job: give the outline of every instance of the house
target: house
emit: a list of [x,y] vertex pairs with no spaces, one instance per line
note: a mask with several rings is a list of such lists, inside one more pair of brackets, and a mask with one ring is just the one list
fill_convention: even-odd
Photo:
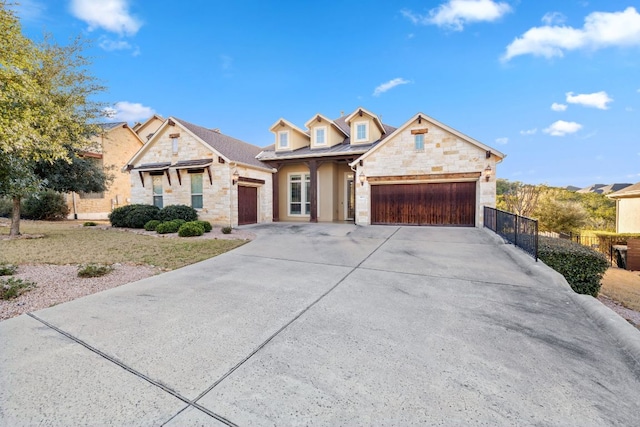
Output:
[[616,233],[640,233],[640,182],[624,188],[623,189],[607,195],[616,201]]
[[350,114],[333,120],[322,114],[315,114],[301,128],[283,118],[277,120],[270,129],[275,138],[275,144],[264,149],[257,158],[274,169],[273,181],[273,221],[353,221],[357,224],[397,224],[482,226],[483,206],[495,206],[495,165],[504,159],[504,154],[422,113],[416,114],[397,128],[383,123],[379,116],[363,108],[358,108]]
[[164,122],[166,120],[159,115],[155,114],[148,119],[142,123],[136,122],[132,128],[140,137],[144,141],[148,141]]
[[199,218],[219,225],[234,226],[245,224],[270,222],[272,218],[272,169],[255,158],[263,149],[223,134],[218,129],[208,129],[174,117],[169,117],[160,125],[142,148],[130,158],[122,170],[130,172],[131,203],[153,204],[159,207],[180,204],[192,206],[198,211]]
[[576,190],[577,193],[594,193],[606,195],[623,189],[627,187],[633,185],[629,183],[615,183],[607,185],[603,184],[595,184],[591,186]]
[[131,196],[129,174],[120,170],[128,159],[142,147],[143,142],[135,131],[124,122],[100,124],[102,130],[100,134],[93,137],[90,146],[92,148],[82,153],[83,157],[92,159],[115,177],[105,192],[95,193],[70,193],[66,194],[67,205],[69,209],[69,219],[107,219],[109,214],[114,208],[128,204]]

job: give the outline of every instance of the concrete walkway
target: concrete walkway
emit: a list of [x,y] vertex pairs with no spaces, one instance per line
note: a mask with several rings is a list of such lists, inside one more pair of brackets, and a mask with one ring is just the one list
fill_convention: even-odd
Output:
[[481,229],[397,227],[361,227],[331,224],[276,224],[251,227],[258,239],[233,251],[204,262],[0,323],[0,426],[43,425],[135,425],[148,426],[291,425],[637,425],[640,404],[640,333],[592,298],[575,295],[556,273]]

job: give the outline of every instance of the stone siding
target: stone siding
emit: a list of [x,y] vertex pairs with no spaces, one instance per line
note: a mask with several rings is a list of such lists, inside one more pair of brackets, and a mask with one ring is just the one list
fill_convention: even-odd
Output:
[[[358,166],[357,175],[363,172],[366,177],[385,176],[403,176],[437,174],[480,173],[476,191],[476,226],[483,226],[483,206],[495,207],[495,187],[496,157],[485,159],[485,150],[464,140],[449,132],[424,120],[419,124],[416,120],[390,140],[385,141],[379,149],[364,159],[363,166]],[[370,212],[370,185],[367,180],[363,186],[356,185],[356,224],[367,225],[371,223]],[[424,150],[415,150],[414,136],[410,131],[419,129],[429,129],[424,136]],[[484,176],[487,165],[493,169],[490,181],[486,181]],[[417,182],[439,182],[426,179],[413,181],[402,181],[406,183]],[[454,179],[448,179],[448,181],[461,181]]]

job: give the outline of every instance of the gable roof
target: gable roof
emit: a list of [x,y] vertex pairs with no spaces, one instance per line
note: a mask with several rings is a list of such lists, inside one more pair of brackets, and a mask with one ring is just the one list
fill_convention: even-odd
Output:
[[282,124],[284,124],[290,127],[294,130],[298,132],[307,137],[309,137],[309,134],[305,131],[283,118],[279,118],[269,129],[270,131],[275,133],[277,131],[276,127]]
[[174,117],[173,120],[180,124],[205,143],[232,162],[242,163],[246,165],[262,168],[271,169],[267,166],[255,158],[263,149],[259,147],[226,135],[216,131],[202,127]]
[[97,124],[102,130],[105,133],[117,128],[122,127],[128,127],[128,126],[127,122],[112,122],[106,123],[99,123]]
[[[291,151],[280,152],[276,151],[274,144],[262,148],[262,152],[258,155],[258,159],[265,161],[283,159],[307,158],[318,157],[325,157],[341,155],[360,155],[370,150],[388,137],[397,128],[381,123],[384,130],[380,139],[369,144],[353,145],[350,144],[350,127],[346,121],[347,117],[343,116],[333,120],[328,119],[321,115],[320,116],[330,122],[345,135],[345,139],[340,143],[330,147],[324,148],[312,148],[308,146]],[[272,126],[270,130],[274,128],[282,120],[291,126],[295,126],[283,119],[281,119]],[[315,115],[308,123],[319,115]]]
[[380,131],[384,133],[385,129],[380,118],[376,114],[369,111],[361,107],[359,107],[352,113],[345,118],[345,123],[349,126],[351,121],[357,116],[361,116],[362,114],[366,114],[373,118],[375,124],[379,127]]
[[305,123],[305,127],[310,128],[310,126],[313,122],[315,119],[320,118],[327,122],[332,126],[342,133],[345,137],[349,137],[349,135],[348,126],[346,131],[345,128],[338,125],[334,121],[319,113],[315,115]]
[[614,199],[621,198],[633,198],[640,197],[640,182],[629,186],[613,193],[609,194],[606,196]]
[[[411,118],[385,138],[385,141],[389,140],[403,131],[412,123],[419,118],[445,130],[461,139],[482,149],[482,150],[489,151],[501,160],[505,158],[505,154],[470,137],[422,113],[417,113]],[[363,160],[384,145],[384,142],[377,145],[352,162],[350,166],[354,166],[358,161]]]

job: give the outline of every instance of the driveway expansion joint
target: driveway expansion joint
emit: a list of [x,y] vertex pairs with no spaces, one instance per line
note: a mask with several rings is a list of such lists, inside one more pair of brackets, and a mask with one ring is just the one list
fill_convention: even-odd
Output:
[[209,387],[193,400],[194,403],[201,399],[248,361],[270,342],[281,333],[324,298],[334,290],[341,284],[382,246],[394,236],[400,229],[399,226],[393,233],[386,238],[372,251],[361,261],[341,278],[337,283],[321,295],[275,332],[244,358],[217,380]]
[[194,407],[223,423],[230,426],[235,426],[235,424],[223,417],[207,409],[183,396],[174,390],[127,365],[123,362],[103,352],[95,347],[67,332],[61,329],[30,312],[26,315],[37,321],[58,333],[68,338],[74,342],[82,346],[106,360],[118,366],[141,379],[161,389],[167,393],[189,405],[177,413],[180,413],[190,406]]

